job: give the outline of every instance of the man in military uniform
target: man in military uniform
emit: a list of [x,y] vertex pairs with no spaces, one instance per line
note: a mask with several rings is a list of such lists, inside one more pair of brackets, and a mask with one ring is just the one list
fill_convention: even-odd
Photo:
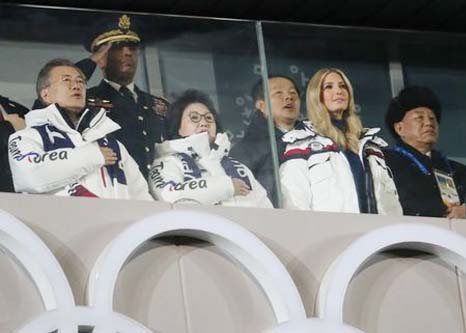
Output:
[[112,44],[107,56],[106,64],[102,69],[104,78],[98,86],[91,88],[88,92],[88,100],[91,105],[108,108],[109,116],[123,128],[115,133],[116,138],[123,143],[138,164],[141,171],[146,178],[154,157],[154,143],[159,143],[163,141],[165,134],[165,114],[169,104],[167,100],[152,95],[143,91],[134,84],[134,77],[137,69],[139,52],[140,37],[134,29],[130,17],[125,14],[113,20],[97,27],[86,44],[87,51],[94,52],[108,43]]
[[466,218],[465,200],[466,182],[466,167],[460,163],[450,160],[435,148],[438,139],[441,116],[441,106],[436,96],[429,88],[413,86],[403,89],[391,102],[385,117],[387,126],[397,141],[397,144],[384,151],[385,159],[388,166],[392,171],[402,207],[405,215],[425,216],[455,218]]

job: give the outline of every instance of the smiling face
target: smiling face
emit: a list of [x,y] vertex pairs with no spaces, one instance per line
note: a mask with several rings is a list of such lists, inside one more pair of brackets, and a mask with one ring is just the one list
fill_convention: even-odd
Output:
[[[300,112],[300,98],[297,90],[293,82],[288,79],[281,77],[277,77],[269,79],[270,100],[272,111],[272,117],[276,126],[280,128],[289,130],[293,128],[296,121],[298,120]],[[266,104],[264,100],[256,100],[256,108],[258,109],[266,115]]]
[[330,114],[331,117],[335,119],[342,119],[343,113],[348,109],[349,101],[349,95],[348,88],[345,82],[341,76],[337,73],[331,71],[325,78],[322,83],[321,92],[321,100]]
[[394,128],[402,140],[404,142],[415,148],[421,152],[426,153],[430,151],[436,143],[438,138],[438,124],[437,119],[433,111],[426,107],[419,107],[406,112],[406,113],[401,121],[394,124]]
[[180,127],[178,132],[180,136],[184,137],[188,137],[195,134],[206,132],[208,133],[209,139],[210,142],[214,142],[216,136],[217,130],[215,117],[204,104],[200,103],[192,103],[187,106],[184,110],[181,120]]
[[42,100],[48,105],[57,103],[61,107],[73,113],[77,114],[81,113],[85,106],[86,102],[86,81],[81,72],[75,68],[68,66],[58,66],[51,69],[48,76],[49,85],[40,92]]
[[139,50],[137,45],[132,43],[117,43],[108,51],[107,64],[104,71],[106,78],[122,85],[127,85],[133,81],[136,71],[138,62]]

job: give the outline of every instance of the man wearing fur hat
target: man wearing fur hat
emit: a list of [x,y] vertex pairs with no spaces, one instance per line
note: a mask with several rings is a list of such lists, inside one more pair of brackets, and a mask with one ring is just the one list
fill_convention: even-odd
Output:
[[429,88],[413,86],[404,89],[391,102],[385,117],[386,124],[397,141],[395,145],[384,151],[386,161],[393,173],[404,215],[426,216],[456,218],[465,218],[466,167],[459,163],[448,159],[439,151],[434,149],[439,135],[439,125],[441,118],[441,106],[436,96]]
[[111,47],[108,52],[106,63],[102,68],[104,78],[98,86],[91,88],[88,92],[89,102],[107,108],[109,117],[120,125],[121,129],[114,134],[124,144],[139,166],[140,170],[146,178],[154,157],[154,144],[162,142],[165,135],[165,115],[168,105],[166,100],[143,91],[135,85],[134,80],[137,69],[141,39],[128,15],[122,15],[109,21],[104,21],[98,26],[94,30],[86,44],[86,48],[91,52],[95,52],[111,42]]

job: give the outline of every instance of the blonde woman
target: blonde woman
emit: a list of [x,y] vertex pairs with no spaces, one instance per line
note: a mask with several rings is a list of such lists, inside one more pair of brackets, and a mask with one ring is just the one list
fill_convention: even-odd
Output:
[[340,212],[393,214],[401,215],[402,211],[391,173],[387,167],[381,149],[387,144],[375,135],[380,129],[365,129],[356,113],[353,90],[350,81],[340,69],[320,69],[309,81],[306,91],[306,104],[309,121],[305,121],[293,130],[284,135],[282,139],[287,145],[280,170],[281,183],[285,208]]

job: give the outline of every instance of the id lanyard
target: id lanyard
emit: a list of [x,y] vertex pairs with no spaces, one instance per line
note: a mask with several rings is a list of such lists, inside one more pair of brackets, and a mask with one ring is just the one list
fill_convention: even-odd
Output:
[[[404,148],[398,145],[395,145],[392,149],[396,151],[404,156],[413,162],[416,166],[423,174],[427,176],[431,176],[432,174],[423,163],[410,152]],[[448,169],[448,174],[452,175],[453,177],[453,170],[449,161],[443,154],[439,153],[440,154],[440,158],[444,161]]]

